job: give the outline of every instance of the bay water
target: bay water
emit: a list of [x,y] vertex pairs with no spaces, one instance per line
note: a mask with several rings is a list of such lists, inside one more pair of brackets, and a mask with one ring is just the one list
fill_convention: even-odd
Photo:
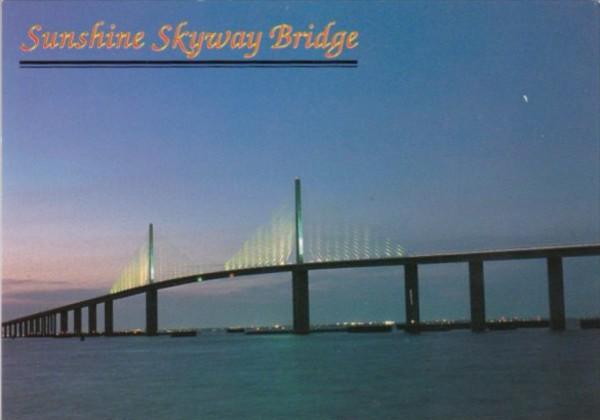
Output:
[[89,337],[85,340],[42,338],[3,339],[2,344],[2,418],[6,420],[77,419],[457,419],[600,419],[600,330],[575,330],[558,333],[543,329],[522,329],[514,331],[497,331],[480,334],[458,331],[412,335],[401,332],[358,334],[340,332],[313,334],[307,336],[279,335],[248,336],[243,334],[203,333],[195,337]]

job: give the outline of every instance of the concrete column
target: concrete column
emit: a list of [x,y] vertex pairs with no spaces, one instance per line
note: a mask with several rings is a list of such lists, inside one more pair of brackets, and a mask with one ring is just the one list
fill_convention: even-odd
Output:
[[41,318],[37,317],[39,318],[36,318],[35,323],[36,336],[40,336],[41,334],[42,329],[41,328]]
[[47,321],[48,319],[46,315],[45,314],[42,318],[41,316],[41,336],[47,336],[47,327],[48,329]]
[[564,293],[562,259],[562,257],[549,257],[547,260],[549,299],[550,321],[550,328],[553,330],[565,330],[565,316]]
[[51,316],[52,331],[51,331],[53,336],[55,336],[57,331],[56,330],[56,313],[53,313]]
[[107,337],[108,336],[112,335],[114,331],[113,328],[113,301],[111,299],[104,301],[104,323],[105,321],[104,333]]
[[486,330],[485,302],[484,285],[484,278],[483,261],[469,261],[469,277],[470,299],[471,323],[471,330],[474,332],[480,332]]
[[61,311],[60,314],[60,333],[63,334],[67,334],[68,332],[68,312],[66,311]]
[[158,310],[157,293],[157,289],[151,286],[146,292],[146,335],[151,336],[157,335],[158,325]]
[[296,334],[308,334],[310,331],[309,289],[308,280],[308,270],[294,270],[292,273],[292,287],[293,309],[293,332]]
[[88,333],[91,334],[95,334],[97,331],[97,311],[96,304],[92,304],[88,305]]
[[79,335],[81,334],[82,330],[82,319],[81,321],[82,314],[81,307],[79,307],[74,309],[74,334]]
[[18,337],[22,337],[23,335],[23,329],[22,322],[19,322],[18,325]]
[[418,333],[420,320],[419,307],[418,275],[418,264],[410,263],[404,266],[405,282],[405,298],[406,320],[406,332]]

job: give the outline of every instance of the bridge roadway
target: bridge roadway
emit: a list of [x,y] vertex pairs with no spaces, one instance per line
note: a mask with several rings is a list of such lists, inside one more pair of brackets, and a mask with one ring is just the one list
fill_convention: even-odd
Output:
[[[408,332],[419,332],[418,266],[426,264],[468,263],[471,318],[471,330],[476,331],[485,331],[484,262],[529,259],[547,259],[550,329],[563,330],[565,326],[564,292],[562,259],[567,257],[600,256],[600,244],[583,245],[527,248],[474,252],[408,256],[360,260],[317,262],[228,270],[197,274],[153,283],[111,294],[107,294],[2,322],[3,337],[51,336],[68,332],[68,311],[74,311],[73,334],[81,334],[81,310],[88,307],[88,332],[97,334],[96,309],[97,304],[104,304],[105,324],[104,335],[113,335],[113,300],[146,293],[146,335],[156,335],[158,328],[157,294],[159,290],[197,282],[254,275],[288,272],[292,272],[293,318],[293,331],[301,335],[310,332],[308,278],[309,271],[351,268],[393,266],[404,266],[406,323]],[[56,315],[60,315],[60,329],[56,322]]]

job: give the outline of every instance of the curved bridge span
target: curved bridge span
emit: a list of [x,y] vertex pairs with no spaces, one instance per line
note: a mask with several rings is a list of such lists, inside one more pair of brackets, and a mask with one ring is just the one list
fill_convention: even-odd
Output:
[[[529,248],[397,257],[369,259],[302,263],[209,272],[170,279],[88,299],[2,322],[3,337],[51,336],[68,333],[68,312],[74,311],[73,333],[81,335],[81,312],[86,307],[88,311],[88,331],[95,334],[97,330],[96,316],[98,304],[104,304],[104,335],[113,335],[113,301],[119,299],[140,294],[146,294],[146,335],[156,335],[158,331],[158,290],[199,282],[264,274],[290,272],[292,279],[293,332],[299,334],[310,333],[309,306],[309,271],[367,267],[404,266],[404,276],[406,323],[408,327],[418,331],[420,321],[419,310],[419,282],[418,269],[420,265],[432,264],[463,263],[468,264],[471,323],[472,331],[483,331],[486,327],[484,288],[484,262],[491,261],[533,259],[545,259],[547,265],[550,329],[559,330],[565,329],[565,314],[562,258],[600,255],[600,244],[582,245]],[[57,316],[61,318],[57,326]]]

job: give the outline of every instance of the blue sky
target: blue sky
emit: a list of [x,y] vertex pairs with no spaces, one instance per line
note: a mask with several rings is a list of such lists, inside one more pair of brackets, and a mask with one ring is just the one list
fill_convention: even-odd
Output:
[[[307,224],[322,214],[343,214],[350,224],[378,226],[411,253],[596,242],[600,240],[599,5],[594,1],[436,2],[71,2],[3,2],[3,118],[4,316],[14,316],[106,292],[145,237],[147,223],[153,222],[159,234],[201,264],[223,264],[283,202],[291,202],[294,176],[302,176]],[[86,31],[99,19],[131,31],[144,30],[151,41],[160,26],[187,20],[197,30],[267,30],[285,22],[299,28],[336,21],[336,28],[359,31],[359,46],[338,58],[360,60],[357,69],[19,69],[19,59],[183,59],[177,52],[36,51],[27,55],[18,49],[32,23],[50,30]],[[203,325],[290,322],[289,279],[281,276],[250,280],[236,285],[214,283],[161,294],[161,326],[182,324]],[[354,318],[403,319],[402,273],[400,269],[317,274],[312,283],[313,320],[325,322]],[[517,265],[501,264],[488,267],[488,315],[545,315],[547,308],[543,261]],[[422,273],[423,317],[463,317],[467,315],[466,267],[424,268]],[[569,262],[566,273],[568,314],[598,313],[598,259]],[[117,305],[129,321],[122,326],[143,326],[143,302],[131,299]],[[318,51],[270,51],[265,44],[256,58],[309,59],[322,58]],[[237,53],[205,51],[198,59],[241,58]]]

